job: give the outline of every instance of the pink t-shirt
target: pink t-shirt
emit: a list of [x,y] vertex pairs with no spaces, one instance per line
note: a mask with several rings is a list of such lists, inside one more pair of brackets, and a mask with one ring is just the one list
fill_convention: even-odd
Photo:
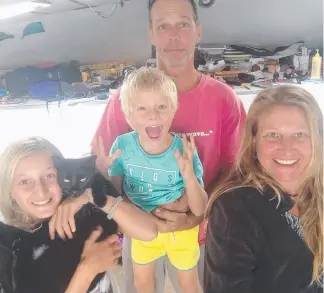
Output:
[[[171,131],[179,134],[185,133],[194,136],[199,156],[204,169],[204,174],[203,178],[206,188],[217,175],[220,169],[228,169],[234,162],[238,147],[242,127],[245,120],[245,111],[241,102],[230,87],[225,84],[207,76],[203,75],[198,85],[193,89],[185,93],[179,93],[179,107],[176,113],[171,127]],[[119,98],[119,92],[109,100],[96,132],[95,137],[101,136],[103,140],[107,153],[108,153],[116,137],[131,130],[126,121],[121,109]],[[202,223],[200,231],[200,237],[199,242],[204,244],[206,223]]]

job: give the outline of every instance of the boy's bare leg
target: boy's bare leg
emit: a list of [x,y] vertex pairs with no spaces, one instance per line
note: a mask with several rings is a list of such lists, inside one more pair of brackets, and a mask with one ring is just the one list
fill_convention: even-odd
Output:
[[[138,293],[134,286],[133,263],[131,256],[131,245],[132,239],[125,235],[124,234],[123,244],[122,257],[123,261],[122,268],[123,273],[122,288],[122,293]],[[169,261],[166,255],[161,257],[155,261],[155,287],[156,293],[163,293],[165,286],[165,281],[166,277],[165,274],[166,268],[165,270],[166,265]],[[177,283],[177,273],[174,267],[173,271],[169,273],[170,279],[176,281],[172,283]],[[181,293],[178,290],[177,293]]]
[[178,270],[178,280],[180,291],[183,293],[202,293],[202,291],[199,280],[198,274],[198,270],[197,266],[192,269],[187,271],[182,271]]
[[155,261],[145,265],[141,265],[133,263],[134,283],[134,285],[138,293],[155,293],[155,281],[154,283],[155,275]]

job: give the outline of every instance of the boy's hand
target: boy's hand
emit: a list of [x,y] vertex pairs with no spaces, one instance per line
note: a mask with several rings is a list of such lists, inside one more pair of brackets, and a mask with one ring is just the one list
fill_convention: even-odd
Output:
[[194,137],[192,136],[189,137],[189,143],[185,134],[184,133],[182,137],[183,145],[183,152],[182,156],[180,155],[179,150],[175,150],[175,157],[180,170],[180,172],[185,181],[187,180],[191,180],[195,175],[194,176],[193,158],[194,152],[196,148],[194,140]]
[[107,174],[108,170],[114,162],[120,155],[121,151],[117,150],[112,156],[107,156],[104,148],[103,141],[101,137],[97,138],[99,139],[94,140],[92,152],[93,152],[93,154],[97,156],[96,162],[96,166],[99,171],[103,174]]

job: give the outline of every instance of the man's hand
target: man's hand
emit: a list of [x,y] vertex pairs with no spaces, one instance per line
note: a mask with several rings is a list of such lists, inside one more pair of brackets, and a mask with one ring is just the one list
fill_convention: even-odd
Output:
[[155,210],[154,210],[152,214],[156,217],[157,217],[159,221],[162,224],[158,225],[159,231],[165,233],[191,229],[192,228],[200,224],[201,220],[202,222],[202,217],[197,217],[190,212],[188,213],[184,213],[172,211],[160,207]]
[[189,211],[188,200],[187,194],[184,191],[184,193],[179,199],[169,203],[164,204],[161,206],[160,207],[167,210],[172,211],[174,211],[180,213],[185,213]]

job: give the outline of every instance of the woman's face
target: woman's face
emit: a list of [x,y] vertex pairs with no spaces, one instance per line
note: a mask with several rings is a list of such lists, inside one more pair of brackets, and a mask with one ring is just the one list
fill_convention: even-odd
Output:
[[45,152],[42,152],[23,159],[19,162],[14,172],[11,189],[11,195],[17,203],[23,212],[36,219],[45,219],[51,217],[55,212],[57,207],[61,201],[62,193],[57,181],[57,172],[52,162],[51,155]]
[[258,161],[267,172],[271,176],[282,185],[286,192],[292,193],[296,192],[312,156],[312,148],[309,125],[303,110],[297,106],[285,105],[272,106],[274,107],[260,115],[257,127],[256,144],[256,149]]

